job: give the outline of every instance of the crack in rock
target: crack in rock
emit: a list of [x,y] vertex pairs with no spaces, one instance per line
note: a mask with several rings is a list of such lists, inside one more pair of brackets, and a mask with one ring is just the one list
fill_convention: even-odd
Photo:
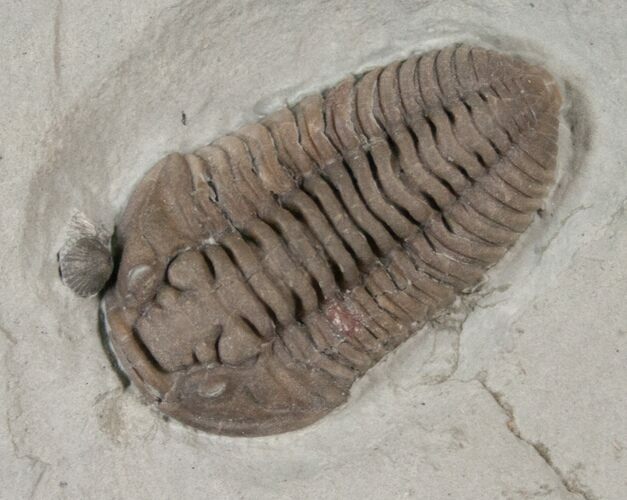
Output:
[[29,497],[31,499],[35,498],[37,491],[45,473],[48,469],[50,464],[44,463],[46,462],[39,461],[38,463],[42,465],[42,467],[40,472],[35,480],[30,494]]
[[545,243],[536,249],[536,252],[539,257],[539,261],[541,261],[545,253],[556,239],[562,234],[562,229],[571,218],[577,214],[583,211],[590,209],[594,205],[580,205],[571,211],[570,213],[560,220],[555,231]]
[[7,413],[7,428],[14,457],[19,460],[27,460],[33,470],[39,469],[33,482],[29,498],[34,499],[41,482],[46,472],[51,466],[51,464],[42,459],[37,456],[30,453],[23,453],[20,451],[18,442],[11,425],[11,420]]
[[519,440],[534,449],[537,454],[554,473],[567,491],[572,494],[578,496],[584,500],[599,500],[599,497],[592,493],[589,488],[582,485],[579,479],[573,474],[568,474],[572,477],[567,477],[557,465],[551,456],[549,448],[544,443],[537,441],[533,441],[523,436],[516,422],[513,407],[505,399],[503,394],[490,388],[487,384],[483,375],[470,380],[478,382],[484,390],[488,393],[509,419],[506,425],[509,431]]
[[[33,481],[29,498],[34,498],[41,482],[47,470],[51,467],[50,463],[31,453],[23,452],[20,448],[17,435],[13,428],[13,421],[20,417],[22,410],[19,396],[14,395],[12,408],[17,411],[13,418],[10,413],[11,406],[7,405],[5,414],[6,428],[14,457],[18,460],[24,460],[28,461],[33,471],[35,476]],[[15,394],[12,391],[10,369],[6,383],[6,391],[7,395]],[[3,358],[5,366],[8,368],[8,362],[11,347]],[[6,334],[10,341],[12,337],[5,329],[0,329],[2,333]],[[16,339],[13,344],[17,343]]]
[[15,336],[6,328],[4,326],[0,325],[0,333],[5,336],[5,337],[10,343],[14,345],[17,344],[17,340]]
[[618,208],[611,214],[608,223],[605,225],[608,227],[615,225],[618,221],[624,217],[627,211],[627,196],[618,204]]
[[433,319],[430,323],[430,328],[441,330],[448,330],[454,334],[454,339],[451,346],[455,353],[453,362],[448,373],[431,382],[418,384],[419,385],[439,385],[445,383],[450,380],[455,380],[455,376],[459,368],[461,340],[465,324],[475,309],[486,309],[498,305],[500,301],[484,305],[479,302],[497,293],[501,293],[506,291],[510,288],[509,284],[499,286],[483,290],[481,287],[486,284],[483,282],[473,291],[464,296],[460,297],[456,303],[450,309]]
[[442,330],[446,330],[453,333],[454,338],[451,346],[454,352],[454,360],[447,373],[430,383],[420,385],[439,385],[446,382],[452,378],[458,370],[460,357],[461,337],[464,325],[470,314],[473,308],[462,298],[452,309],[441,315],[435,318],[430,322],[430,326],[435,329]]

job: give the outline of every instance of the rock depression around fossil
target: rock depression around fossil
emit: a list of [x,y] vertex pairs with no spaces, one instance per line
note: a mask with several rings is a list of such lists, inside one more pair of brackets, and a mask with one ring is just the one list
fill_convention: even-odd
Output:
[[554,180],[561,99],[556,82],[544,69],[490,50],[456,45],[398,62],[344,80],[321,95],[313,95],[190,154],[168,156],[151,169],[133,193],[119,228],[122,252],[117,281],[105,296],[103,307],[113,349],[130,378],[164,412],[188,424],[219,434],[255,436],[290,431],[314,422],[345,401],[353,381],[454,299],[456,294],[474,286],[529,225]]

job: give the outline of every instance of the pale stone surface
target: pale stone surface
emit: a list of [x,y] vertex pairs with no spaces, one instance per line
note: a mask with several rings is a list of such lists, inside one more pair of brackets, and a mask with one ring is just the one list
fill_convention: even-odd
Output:
[[[175,0],[89,2],[85,0],[1,2],[0,141],[0,267],[3,285],[0,291],[0,498],[310,498],[625,499],[627,495],[627,258],[626,74],[627,14],[623,1],[516,2],[499,0],[362,2],[354,1],[254,2]],[[65,225],[75,208],[112,226],[134,183],[163,153],[194,148],[280,105],[335,82],[347,73],[454,40],[478,41],[545,61],[553,72],[568,82],[569,126],[563,126],[561,182],[544,213],[476,295],[461,300],[455,309],[388,357],[355,386],[348,404],[305,431],[261,439],[234,439],[201,434],[162,418],[140,402],[133,388],[125,390],[110,365],[97,332],[97,299],[79,300],[60,284],[54,261]]]

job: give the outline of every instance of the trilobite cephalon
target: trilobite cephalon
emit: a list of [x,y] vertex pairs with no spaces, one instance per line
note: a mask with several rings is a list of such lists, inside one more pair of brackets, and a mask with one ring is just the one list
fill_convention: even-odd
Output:
[[163,412],[198,428],[222,434],[254,436],[283,432],[308,425],[345,401],[353,381],[452,301],[457,293],[472,288],[529,225],[554,179],[561,98],[556,82],[544,69],[490,50],[457,44],[350,77],[320,95],[313,95],[190,154],[171,154],[154,166],[135,189],[118,231],[123,247],[116,285],[105,296],[106,323],[115,353],[131,378]]

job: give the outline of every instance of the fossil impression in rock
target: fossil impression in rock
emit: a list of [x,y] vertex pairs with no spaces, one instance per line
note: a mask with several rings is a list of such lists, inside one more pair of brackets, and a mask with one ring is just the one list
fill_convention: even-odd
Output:
[[110,235],[103,226],[93,223],[81,212],[75,212],[71,219],[64,243],[58,254],[59,270],[63,283],[79,296],[88,297],[96,294],[104,287],[110,277],[113,270],[113,263],[110,244]]
[[465,290],[471,289],[528,227],[555,177],[560,96],[556,82],[544,69],[484,48],[455,45],[349,77],[321,95],[313,95],[190,154],[170,154],[150,170],[133,193],[118,231],[123,249],[116,284],[105,295],[103,308],[113,349],[130,378],[163,412],[192,426],[220,434],[254,436],[294,430],[316,421],[346,400],[353,382]]

